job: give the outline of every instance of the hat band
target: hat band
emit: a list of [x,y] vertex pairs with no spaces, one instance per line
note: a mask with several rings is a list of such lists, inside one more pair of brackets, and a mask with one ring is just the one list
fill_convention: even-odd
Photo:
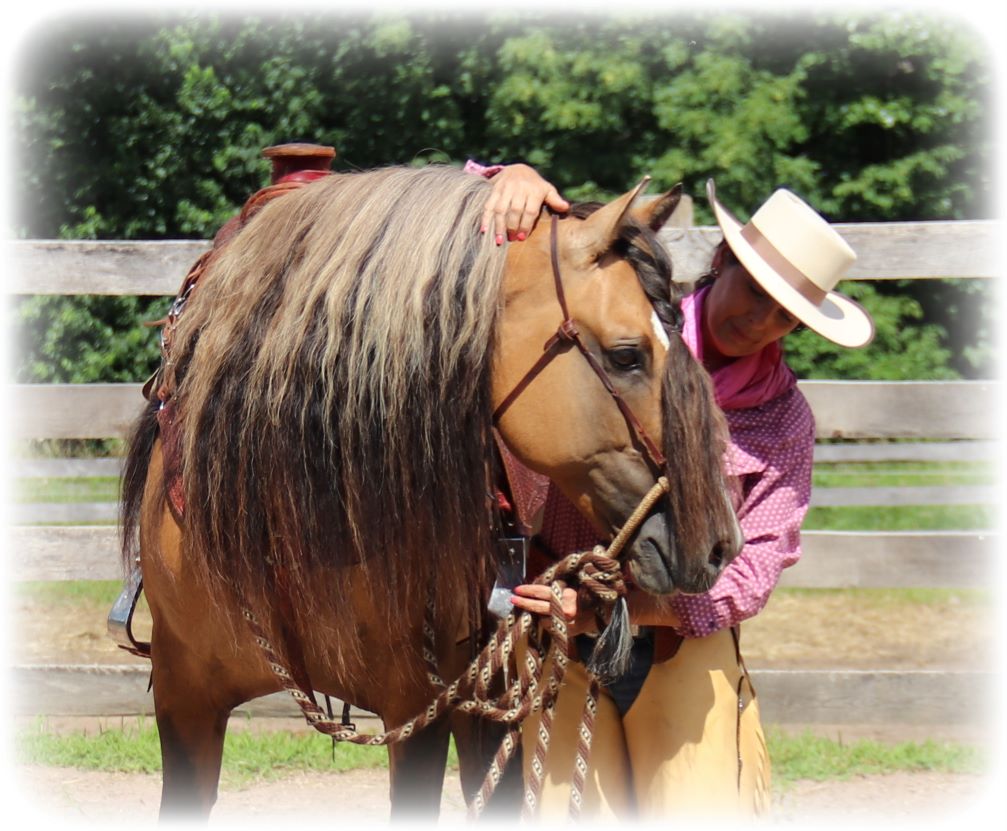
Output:
[[756,254],[786,282],[807,300],[816,306],[820,306],[827,296],[827,292],[812,282],[796,267],[750,222],[741,228],[740,235],[749,244]]

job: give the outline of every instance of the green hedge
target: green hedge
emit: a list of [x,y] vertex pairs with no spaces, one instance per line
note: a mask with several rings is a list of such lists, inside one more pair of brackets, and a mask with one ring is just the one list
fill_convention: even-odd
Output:
[[[20,44],[14,88],[13,148],[18,157],[14,187],[18,236],[105,239],[208,238],[269,175],[260,149],[283,141],[308,140],[336,146],[338,171],[402,163],[525,160],[537,166],[571,198],[607,198],[649,173],[658,189],[681,181],[697,196],[706,177],[715,176],[723,199],[743,216],[777,186],[788,186],[836,221],[967,219],[986,215],[992,190],[991,65],[981,37],[960,19],[908,12],[873,15],[776,11],[759,15],[735,13],[554,17],[530,14],[296,15],[262,18],[160,13],[133,17],[64,14],[29,31]],[[845,355],[808,333],[791,339],[792,364],[804,377],[931,378],[992,375],[990,287],[919,280],[927,285],[863,284],[853,290],[878,318],[878,345]],[[141,380],[156,360],[154,337],[138,335],[137,320],[160,314],[147,300],[30,298],[18,304],[19,380]],[[712,222],[705,200],[696,199],[697,221]]]

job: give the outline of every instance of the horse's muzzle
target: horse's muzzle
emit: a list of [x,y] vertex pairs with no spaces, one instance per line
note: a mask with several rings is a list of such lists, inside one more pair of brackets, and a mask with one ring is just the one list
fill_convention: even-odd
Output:
[[708,591],[738,551],[734,541],[712,539],[698,551],[682,551],[669,531],[664,513],[656,513],[646,519],[628,548],[625,559],[634,582],[642,589],[656,595],[666,595],[676,591],[692,594]]

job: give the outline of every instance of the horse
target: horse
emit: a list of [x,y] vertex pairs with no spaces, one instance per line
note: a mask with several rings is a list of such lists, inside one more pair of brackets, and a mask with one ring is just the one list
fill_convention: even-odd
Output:
[[[637,209],[638,187],[599,209],[555,218],[553,242],[543,221],[525,242],[500,245],[477,229],[489,183],[446,166],[395,168],[326,176],[265,206],[228,243],[207,268],[173,332],[171,417],[155,400],[147,405],[132,428],[124,471],[121,521],[124,563],[139,561],[151,616],[152,689],[162,757],[161,816],[207,816],[215,801],[228,716],[237,705],[281,688],[241,614],[249,608],[306,686],[375,713],[391,728],[419,712],[436,692],[420,653],[425,608],[432,611],[438,670],[449,679],[465,668],[485,620],[484,605],[495,569],[492,487],[498,472],[494,433],[524,466],[551,478],[604,536],[614,534],[661,473],[669,475],[669,491],[628,544],[627,569],[639,586],[657,592],[705,590],[739,547],[720,462],[724,431],[707,376],[675,332],[678,313],[668,260],[654,236],[677,204],[679,188]],[[450,725],[446,719],[389,748],[392,816],[433,815],[438,811]],[[622,404],[617,407],[586,361],[564,341],[531,380],[526,374],[561,319],[550,268],[553,256],[571,319],[594,362],[603,366]],[[470,795],[486,764],[458,739],[463,784]],[[662,472],[642,445],[641,429],[654,436],[669,461]],[[480,733],[453,723],[459,737]]]

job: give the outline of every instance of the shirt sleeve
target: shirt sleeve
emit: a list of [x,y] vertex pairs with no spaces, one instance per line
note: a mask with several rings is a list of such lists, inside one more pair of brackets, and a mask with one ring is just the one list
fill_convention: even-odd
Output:
[[487,178],[491,178],[502,170],[504,166],[500,164],[492,165],[483,165],[471,159],[469,159],[463,168],[463,172],[469,173]]
[[776,401],[749,411],[727,412],[732,439],[725,467],[741,481],[741,501],[736,512],[746,542],[737,556],[726,568],[710,591],[696,595],[678,595],[671,599],[670,606],[681,622],[677,632],[686,637],[702,637],[720,629],[731,627],[756,614],[764,607],[783,569],[797,562],[801,554],[800,531],[810,500],[815,429],[813,415],[803,395],[795,388]]

